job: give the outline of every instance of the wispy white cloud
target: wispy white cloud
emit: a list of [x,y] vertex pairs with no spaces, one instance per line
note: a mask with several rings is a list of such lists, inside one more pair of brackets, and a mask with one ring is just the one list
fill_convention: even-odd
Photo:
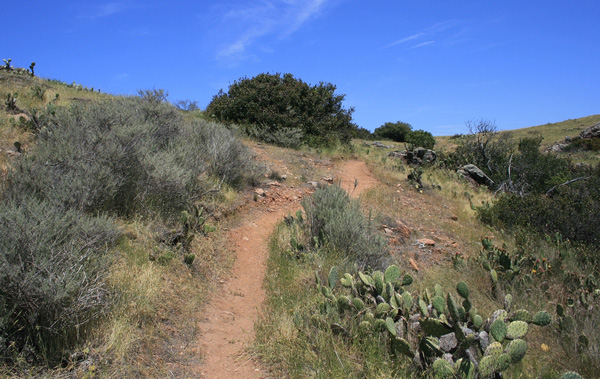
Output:
[[125,9],[124,4],[115,2],[111,2],[97,6],[87,9],[82,16],[85,18],[93,19],[107,17],[117,13]]
[[420,37],[425,35],[425,33],[418,33],[414,34],[391,43],[388,45],[384,46],[384,48],[388,48],[397,45],[402,44],[406,42],[420,38]]
[[393,42],[387,45],[383,46],[384,49],[403,44],[412,41],[416,42],[420,40],[422,41],[410,47],[412,49],[429,45],[435,43],[436,40],[441,39],[446,39],[450,38],[444,33],[453,28],[453,35],[456,35],[455,31],[457,27],[464,23],[459,20],[447,20],[430,26],[422,30]]
[[435,41],[431,40],[432,41],[427,41],[423,42],[411,47],[412,49],[417,48],[418,48],[429,45],[435,43]]
[[224,13],[223,22],[229,25],[238,25],[240,29],[231,40],[220,47],[217,54],[217,58],[231,60],[242,60],[251,55],[250,48],[268,38],[283,39],[296,32],[308,23],[321,15],[327,4],[334,0],[256,0],[241,9],[238,3],[235,8]]

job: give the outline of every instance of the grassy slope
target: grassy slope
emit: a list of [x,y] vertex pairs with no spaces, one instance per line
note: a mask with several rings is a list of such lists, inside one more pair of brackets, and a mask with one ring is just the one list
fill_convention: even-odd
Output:
[[[592,115],[590,116],[566,120],[565,121],[511,130],[505,130],[500,132],[500,134],[509,134],[513,142],[518,143],[519,140],[528,137],[536,137],[541,135],[543,138],[540,149],[544,150],[555,143],[564,140],[566,136],[574,137],[579,135],[582,131],[600,121],[600,115]],[[578,152],[576,153],[561,153],[565,156],[570,156],[574,161],[597,164],[600,159],[600,155],[589,152]],[[451,136],[436,137],[436,148],[442,150],[449,151],[453,150],[456,146],[455,140],[451,139]]]
[[[193,337],[195,310],[200,306],[210,288],[210,282],[223,275],[230,261],[225,248],[225,242],[219,232],[210,240],[197,241],[198,261],[189,275],[180,275],[185,268],[180,261],[164,267],[148,261],[148,251],[155,248],[153,223],[133,220],[120,220],[127,235],[114,250],[115,262],[111,276],[113,286],[128,295],[121,298],[115,311],[98,329],[98,335],[88,345],[96,363],[88,370],[102,375],[129,376],[136,375],[163,376],[167,374],[166,362],[192,354],[172,347]],[[383,185],[364,195],[364,204],[391,217],[399,217],[416,231],[411,240],[432,235],[456,241],[465,255],[473,255],[479,250],[479,237],[493,233],[476,222],[470,203],[477,205],[489,199],[489,195],[455,180],[452,175],[430,171],[424,174],[426,184],[440,184],[443,190],[432,190],[419,193],[406,181],[407,167],[385,157],[385,151],[372,148],[358,147],[358,154],[365,159]],[[110,96],[36,78],[7,76],[0,72],[0,94],[4,100],[8,92],[20,92],[16,105],[23,109],[46,106],[59,93],[56,105],[66,105],[75,101],[97,101]],[[449,256],[437,261],[422,254],[416,259],[422,270],[414,275],[419,281],[417,288],[430,287],[437,282],[465,280],[469,283],[479,306],[484,312],[499,307],[489,296],[487,278],[481,273],[449,271]],[[535,333],[527,359],[513,375],[527,377],[527,369],[537,374],[545,365],[551,371],[568,363],[557,341],[548,342],[548,335]],[[598,115],[584,118],[513,131],[515,140],[541,131],[547,144],[577,133],[600,120]],[[26,151],[31,148],[32,136],[9,121],[12,116],[1,107],[0,116],[0,168],[6,170],[11,161],[6,152],[13,149],[14,140],[22,142]],[[314,173],[314,166],[303,163],[297,167],[299,161],[321,161],[320,156],[269,148],[269,154],[276,154],[282,173],[292,172],[302,181]],[[294,267],[303,287],[290,287],[290,291],[304,298],[307,290],[314,291],[311,278],[315,267]],[[278,333],[287,333],[291,340],[297,332],[289,315],[281,319],[269,321],[280,323]],[[404,268],[408,257],[415,257],[414,248],[409,242],[400,248],[397,258]],[[215,207],[231,206],[237,202],[238,195],[230,192],[215,200]],[[356,371],[384,376],[395,369],[362,368]],[[37,99],[31,91],[36,85],[46,89],[45,100]],[[451,149],[449,137],[439,137],[439,144]],[[539,349],[542,341],[550,345],[550,353],[544,353]],[[304,359],[318,361],[314,352],[304,352]],[[348,361],[360,367],[359,357],[347,355]],[[511,242],[501,234],[496,236],[494,243]],[[294,306],[292,297],[286,301],[285,307],[291,310]],[[339,358],[334,354],[329,356],[334,367]],[[296,360],[300,374],[305,362]],[[285,240],[285,230],[276,234]],[[318,262],[324,267],[332,262]],[[291,281],[290,285],[297,286],[299,281]],[[286,289],[279,287],[279,296]],[[319,343],[329,344],[326,339]],[[279,352],[286,352],[279,346]],[[283,356],[273,358],[281,360]]]
[[[111,287],[118,293],[113,310],[97,327],[92,337],[80,347],[90,364],[79,366],[77,361],[67,363],[67,368],[42,374],[54,376],[74,369],[77,376],[162,377],[172,374],[186,376],[185,364],[173,369],[172,363],[187,359],[197,359],[198,352],[186,351],[185,347],[195,338],[198,313],[213,286],[226,275],[231,263],[231,255],[224,238],[223,223],[213,219],[208,221],[218,229],[207,238],[195,238],[192,247],[197,257],[192,268],[175,258],[165,265],[150,261],[150,252],[155,255],[166,253],[165,246],[157,242],[157,231],[166,228],[159,220],[141,220],[133,218],[118,220],[124,235],[110,253],[114,258],[108,278]],[[19,159],[13,142],[20,141],[24,155],[34,148],[34,135],[19,124],[19,117],[28,118],[27,113],[33,108],[42,109],[49,106],[66,106],[78,102],[92,102],[104,100],[115,96],[100,93],[77,85],[0,71],[0,92],[3,102],[0,112],[0,168],[2,176],[10,169],[11,160]],[[241,195],[225,187],[221,192],[208,199],[206,205],[211,208],[212,214],[228,214],[241,204]],[[16,106],[21,110],[15,112],[7,112],[4,105],[7,95],[18,93]],[[42,98],[34,94],[37,86],[45,91]],[[198,113],[190,112],[185,117],[198,117]],[[26,365],[15,370],[31,370]],[[0,366],[0,377],[4,370]],[[15,371],[21,376],[23,371]]]
[[[515,248],[514,235],[498,230],[492,230],[478,222],[472,206],[491,200],[491,194],[483,189],[474,187],[458,179],[452,172],[430,169],[425,170],[423,181],[428,188],[420,193],[406,178],[410,167],[386,155],[390,150],[370,147],[357,142],[355,155],[366,162],[382,184],[362,195],[363,208],[381,216],[402,221],[414,231],[405,243],[392,246],[394,263],[415,277],[415,281],[409,290],[414,293],[428,288],[431,292],[436,282],[451,292],[458,281],[465,281],[471,289],[471,298],[482,315],[489,315],[497,309],[503,308],[503,303],[493,298],[489,274],[477,264],[463,268],[454,268],[451,257],[457,252],[466,257],[477,257],[481,248],[481,237],[490,237],[495,245],[507,244],[509,251]],[[422,373],[415,372],[408,360],[391,357],[375,339],[346,340],[330,330],[331,319],[321,319],[318,310],[323,298],[318,292],[313,277],[316,270],[324,279],[332,265],[345,266],[347,270],[349,265],[337,257],[307,254],[296,260],[290,252],[291,228],[282,224],[273,237],[271,256],[265,283],[268,293],[268,305],[263,318],[258,324],[256,351],[270,366],[278,377],[422,377]],[[532,378],[557,378],[568,369],[588,374],[586,365],[570,356],[557,334],[555,326],[544,328],[532,327],[527,337],[528,349],[525,359],[507,372],[507,377]],[[554,298],[533,285],[526,296],[514,291],[515,301],[513,309],[525,308],[534,311],[545,309],[555,317]],[[533,239],[528,242],[540,258],[557,254],[557,247],[542,241]],[[414,242],[424,237],[436,240],[435,249],[419,249]],[[416,272],[409,263],[411,257],[421,269]],[[554,293],[561,293],[560,284],[552,284]],[[290,168],[295,163],[282,158]]]

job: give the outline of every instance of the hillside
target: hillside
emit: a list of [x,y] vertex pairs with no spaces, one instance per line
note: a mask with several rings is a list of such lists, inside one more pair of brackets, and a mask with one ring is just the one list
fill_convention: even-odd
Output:
[[[542,125],[527,127],[511,130],[501,130],[498,135],[508,135],[510,140],[516,145],[522,138],[542,136],[543,138],[540,148],[544,151],[555,143],[562,141],[568,136],[573,137],[577,136],[584,130],[600,121],[600,114],[590,116],[567,120],[561,122],[549,123]],[[582,162],[596,164],[600,159],[600,154],[592,152],[563,152],[559,154],[564,157],[570,157],[576,162]],[[441,136],[436,138],[436,148],[451,151],[456,148],[456,139],[451,136]]]
[[[484,225],[481,214],[502,199],[486,188],[462,179],[454,170],[433,166],[416,167],[388,154],[396,149],[355,141],[349,147],[288,149],[250,140],[221,125],[204,121],[201,112],[182,112],[166,102],[161,90],[141,91],[139,97],[108,96],[82,86],[0,71],[0,95],[15,107],[0,111],[0,159],[2,178],[0,221],[2,264],[10,268],[0,274],[2,303],[0,309],[0,374],[8,376],[81,377],[217,377],[237,375],[241,377],[453,377],[460,372],[484,377],[503,373],[506,377],[557,378],[570,369],[592,378],[600,367],[597,305],[600,294],[595,276],[598,263],[587,246],[556,235],[536,234],[527,229]],[[542,133],[547,144],[600,121],[600,115],[513,131],[513,140]],[[441,137],[441,146],[451,150],[451,137]],[[551,178],[553,184],[566,181],[562,176]],[[19,313],[6,309],[7,298]]]

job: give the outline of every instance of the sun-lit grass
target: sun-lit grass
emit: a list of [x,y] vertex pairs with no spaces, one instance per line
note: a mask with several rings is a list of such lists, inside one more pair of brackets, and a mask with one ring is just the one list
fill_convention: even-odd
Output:
[[[516,145],[521,139],[528,138],[544,137],[539,148],[543,151],[557,142],[564,141],[567,136],[574,137],[578,136],[582,131],[600,121],[600,115],[593,115],[584,117],[557,122],[549,123],[541,125],[521,128],[512,130],[501,130],[498,135],[507,134],[510,136],[510,141]],[[579,151],[575,152],[561,152],[558,156],[571,158],[574,162],[578,162],[596,165],[600,160],[600,154],[589,151]],[[450,152],[455,150],[459,140],[450,136],[437,136],[435,150]]]

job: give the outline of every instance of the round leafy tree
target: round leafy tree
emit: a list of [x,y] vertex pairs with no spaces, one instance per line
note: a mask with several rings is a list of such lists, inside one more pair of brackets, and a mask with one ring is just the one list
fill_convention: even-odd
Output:
[[415,130],[407,135],[406,142],[410,143],[416,147],[422,147],[428,149],[432,149],[435,144],[435,139],[433,135],[429,132],[422,130]]
[[312,86],[295,77],[291,74],[274,74],[264,73],[251,78],[241,78],[229,86],[228,92],[220,91],[206,108],[206,113],[215,119],[226,124],[236,124],[242,126],[248,134],[264,141],[287,146],[297,146],[303,143],[315,146],[330,145],[340,142],[348,143],[358,127],[352,122],[353,108],[345,109],[341,105],[346,95],[335,94],[336,85],[321,82],[317,85]]
[[387,122],[381,126],[375,129],[373,135],[377,138],[388,139],[392,140],[396,142],[405,142],[407,137],[412,131],[412,126],[404,122],[398,121],[394,123]]

